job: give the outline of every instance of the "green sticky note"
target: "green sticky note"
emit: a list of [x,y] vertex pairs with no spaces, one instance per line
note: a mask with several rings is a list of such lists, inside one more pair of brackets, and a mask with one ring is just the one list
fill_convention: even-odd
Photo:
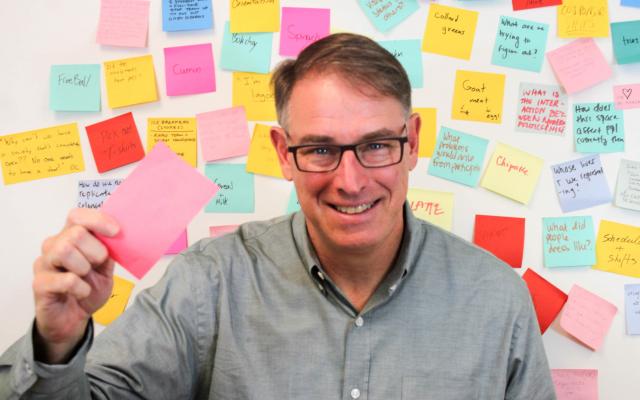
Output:
[[205,167],[205,175],[219,186],[219,190],[211,201],[205,206],[205,212],[218,213],[253,213],[255,208],[254,203],[254,175],[246,172],[246,164],[207,164]]
[[442,126],[438,136],[436,145],[429,165],[428,174],[436,176],[472,187],[476,186],[479,179],[482,168],[486,150],[488,144],[488,140],[483,138],[461,132]]
[[550,268],[557,267],[588,266],[595,264],[595,241],[593,223],[591,216],[573,216],[571,217],[563,217],[543,218],[543,232],[544,262],[545,266]]
[[299,211],[301,208],[298,200],[296,191],[294,186],[294,188],[292,188],[287,207],[286,214],[291,213]]
[[548,25],[531,21],[504,16],[501,16],[498,26],[498,30],[492,56],[492,64],[513,68],[536,72],[540,72],[544,59],[547,39]]
[[269,32],[237,33],[230,32],[229,21],[225,23],[221,56],[221,68],[228,70],[261,73],[268,73],[270,69],[273,33]]
[[54,111],[100,111],[101,107],[100,76],[100,64],[78,64],[76,65],[52,65],[50,76],[50,108]]
[[412,87],[415,88],[423,88],[423,71],[421,45],[420,40],[411,40],[398,40],[380,41],[379,44],[394,55],[402,65],[407,73]]
[[615,109],[613,102],[597,102],[595,103],[582,103],[574,104],[574,134],[576,151],[580,153],[600,153],[623,152],[625,148],[623,111]]
[[640,20],[633,20],[635,21],[630,21],[611,23],[611,34],[614,54],[618,64],[624,64],[640,62]]

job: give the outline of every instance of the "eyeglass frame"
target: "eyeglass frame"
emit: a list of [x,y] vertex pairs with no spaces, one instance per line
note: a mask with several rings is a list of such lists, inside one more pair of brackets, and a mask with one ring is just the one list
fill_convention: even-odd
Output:
[[[389,136],[366,140],[360,142],[344,145],[318,143],[316,144],[304,144],[287,147],[287,151],[293,154],[294,161],[297,169],[302,172],[319,173],[326,173],[334,171],[338,168],[341,162],[344,152],[349,150],[353,151],[354,155],[361,166],[368,169],[383,168],[399,164],[404,159],[404,144],[409,141],[409,137],[405,135],[406,136]],[[364,165],[357,152],[356,147],[364,144],[377,142],[384,140],[397,140],[400,144],[400,156],[398,161],[388,164],[377,166],[370,166]],[[323,146],[338,148],[340,152],[337,163],[333,169],[316,171],[312,170],[308,170],[300,168],[297,157],[297,153],[298,149],[308,147],[321,147]],[[405,122],[401,131],[401,135],[407,131],[407,122]],[[290,137],[289,133],[285,131],[286,135]]]

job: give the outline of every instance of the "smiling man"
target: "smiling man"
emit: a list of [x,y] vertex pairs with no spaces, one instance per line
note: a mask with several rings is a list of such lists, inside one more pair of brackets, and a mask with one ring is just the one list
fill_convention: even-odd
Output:
[[73,210],[64,229],[44,243],[42,256],[34,263],[35,322],[30,332],[0,358],[0,397],[64,399],[104,398],[197,399],[474,399],[555,399],[554,391],[533,308],[526,287],[512,269],[488,253],[436,227],[415,218],[406,203],[409,173],[417,164],[420,118],[411,112],[411,91],[406,73],[394,57],[370,39],[352,34],[335,34],[308,46],[297,59],[283,62],[273,76],[280,127],[270,133],[285,176],[295,184],[302,211],[269,221],[244,224],[235,234],[200,241],[175,258],[160,283],[139,295],[131,308],[94,340],[90,315],[106,301],[112,284],[113,262],[93,233],[116,235],[117,223],[96,210]]

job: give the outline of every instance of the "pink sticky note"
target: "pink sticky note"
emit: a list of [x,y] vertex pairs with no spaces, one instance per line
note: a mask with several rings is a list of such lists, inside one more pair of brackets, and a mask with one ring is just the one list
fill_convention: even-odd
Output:
[[210,43],[193,45],[173,47],[168,47],[164,49],[165,62],[165,75],[167,90],[167,95],[172,96],[211,92],[215,91],[216,87],[212,47]]
[[207,162],[228,158],[247,155],[250,143],[250,137],[248,127],[247,119],[244,107],[240,106],[203,113],[196,114],[198,135],[203,156]]
[[613,86],[614,108],[619,109],[640,108],[640,84],[629,84],[627,85],[617,85]]
[[217,226],[210,226],[209,230],[210,232],[210,238],[214,238],[236,231],[239,225],[221,225]]
[[101,2],[99,22],[96,39],[97,43],[104,45],[132,47],[146,47],[147,43],[149,11],[149,1],[141,0],[102,0]]
[[552,369],[551,373],[558,400],[598,400],[598,371],[593,369]]
[[187,248],[188,244],[187,234],[187,230],[185,229],[180,235],[174,243],[166,250],[164,254],[167,255],[171,255],[180,253],[183,250]]
[[280,47],[279,54],[286,56],[296,56],[306,47],[310,44],[330,34],[330,9],[312,8],[282,7],[282,18],[280,38]]
[[592,38],[582,38],[573,41],[568,44],[547,53],[547,57],[555,73],[556,77],[568,94],[575,93],[595,85],[610,78],[612,71],[610,66]]
[[562,328],[581,342],[594,351],[600,347],[611,325],[613,318],[617,311],[617,307],[598,296],[574,284],[570,292],[561,317],[560,324]]
[[183,231],[189,222],[202,208],[218,190],[218,186],[199,173],[174,153],[162,142],[158,142],[155,146],[103,204],[101,210],[116,219],[120,225],[120,231],[117,236],[110,238],[98,235],[108,248],[110,255],[114,259],[137,278],[142,278],[146,273]]

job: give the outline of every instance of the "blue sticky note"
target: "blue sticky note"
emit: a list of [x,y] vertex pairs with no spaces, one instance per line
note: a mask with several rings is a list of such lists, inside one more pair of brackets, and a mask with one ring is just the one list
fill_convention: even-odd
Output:
[[100,111],[101,107],[100,76],[100,64],[79,64],[77,65],[52,65],[50,75],[50,109],[56,111]]
[[398,40],[380,41],[379,44],[394,55],[402,65],[407,73],[412,87],[415,88],[423,88],[423,71],[421,45],[420,40],[411,40]]
[[294,186],[294,188],[292,188],[287,207],[286,214],[291,213],[299,211],[301,208],[298,200],[296,191]]
[[593,221],[591,216],[574,216],[570,217],[565,217],[543,218],[543,228],[542,235],[544,251],[544,265],[549,268],[558,267],[590,266],[596,263],[595,248],[595,242]]
[[624,64],[640,62],[640,20],[633,20],[635,21],[630,21],[611,23],[611,34],[614,54],[618,64]]
[[636,7],[640,7],[640,0],[621,0],[621,5],[623,6]]
[[244,33],[234,33],[230,32],[230,26],[228,21],[225,23],[220,64],[222,69],[247,72],[266,73],[270,71],[273,32]]
[[622,152],[625,150],[623,111],[615,109],[613,102],[598,102],[596,103],[582,103],[574,104],[574,123],[573,123],[575,146],[577,152],[582,153],[599,153]]
[[168,32],[177,31],[209,29],[213,27],[213,12],[211,0],[162,0],[163,26],[163,30]]
[[599,154],[586,156],[582,158],[551,166],[553,174],[554,183],[560,204],[563,212],[569,212],[611,202],[611,195],[604,170],[601,164]]
[[498,30],[492,56],[492,64],[512,68],[536,72],[540,72],[545,56],[548,28],[547,24],[509,17],[505,16],[501,16],[498,26]]
[[80,180],[78,183],[78,188],[77,207],[82,208],[91,208],[96,209],[101,207],[103,203],[118,186],[122,183],[123,179],[100,179],[98,180]]
[[625,305],[626,327],[626,331],[628,335],[640,335],[640,284],[625,284]]
[[436,176],[472,187],[476,186],[478,182],[483,164],[488,140],[483,138],[461,132],[442,126],[439,133],[436,145],[429,165],[428,174]]
[[246,164],[207,164],[205,167],[205,175],[219,186],[219,190],[211,201],[205,206],[205,212],[218,213],[253,213],[255,208],[254,203],[254,175],[246,172]]
[[407,18],[419,8],[417,0],[387,0],[383,2],[367,0],[357,0],[368,18],[379,31],[385,32],[396,26]]

